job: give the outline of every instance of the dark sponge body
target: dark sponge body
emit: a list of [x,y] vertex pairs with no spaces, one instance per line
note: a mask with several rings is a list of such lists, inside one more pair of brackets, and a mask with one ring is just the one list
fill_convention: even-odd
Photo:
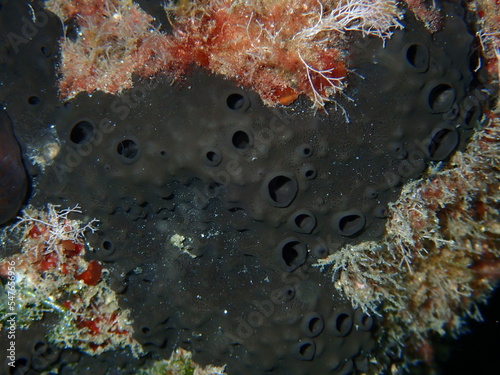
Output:
[[[89,214],[102,220],[101,230],[90,239],[97,251],[92,255],[110,266],[114,286],[122,295],[123,306],[131,309],[137,338],[150,352],[166,357],[178,344],[194,352],[194,360],[203,363],[228,364],[229,374],[339,374],[364,371],[376,341],[377,324],[372,317],[365,329],[353,322],[367,319],[339,296],[329,277],[311,264],[345,245],[380,239],[385,230],[387,203],[397,200],[402,184],[420,176],[430,161],[445,159],[470,136],[470,128],[463,125],[460,111],[473,80],[469,62],[472,39],[460,17],[451,11],[443,30],[432,36],[419,24],[408,16],[406,29],[396,33],[384,48],[378,39],[353,39],[351,60],[356,74],[351,75],[346,95],[355,100],[336,98],[349,114],[349,124],[340,111],[330,107],[329,115],[311,112],[305,100],[287,108],[267,108],[255,94],[221,78],[197,70],[180,86],[171,87],[167,81],[138,85],[117,97],[102,94],[82,95],[56,112],[55,123],[64,148],[40,188],[62,202],[83,203]],[[183,243],[190,255],[170,245],[170,237],[176,233],[187,237]]]
[[28,186],[28,180],[21,156],[21,151],[18,143],[13,131],[11,121],[5,110],[0,110],[0,224],[4,223],[15,216],[21,207],[26,198]]
[[[346,374],[366,372],[377,345],[379,326],[376,318],[368,316],[338,294],[330,275],[311,265],[344,246],[383,238],[388,203],[396,201],[404,183],[419,177],[430,162],[446,160],[453,151],[463,146],[475,129],[481,104],[465,105],[474,94],[472,37],[463,21],[463,9],[445,1],[443,30],[432,35],[418,22],[407,14],[404,30],[397,31],[384,47],[379,39],[350,35],[350,73],[346,96],[334,97],[348,111],[349,123],[334,103],[327,107],[329,114],[312,112],[305,97],[287,108],[266,108],[256,94],[220,77],[196,70],[178,85],[160,77],[153,82],[135,81],[135,87],[116,96],[101,93],[81,94],[66,104],[58,101],[55,90],[54,56],[42,55],[40,47],[56,52],[56,21],[42,28],[23,53],[36,63],[35,68],[9,53],[3,80],[12,82],[0,88],[3,100],[9,101],[9,111],[19,125],[20,140],[32,145],[50,135],[44,128],[53,123],[62,149],[52,164],[36,177],[36,190],[31,202],[40,207],[48,201],[65,207],[80,203],[88,217],[100,219],[99,231],[87,237],[94,250],[87,257],[101,261],[110,272],[111,287],[119,294],[121,307],[130,309],[137,340],[145,347],[148,359],[168,358],[173,349],[180,346],[193,351],[196,363],[226,365],[229,374]],[[89,372],[101,362],[87,361]],[[174,234],[182,236],[174,247],[171,243]],[[29,97],[41,98],[36,104],[30,104]]]

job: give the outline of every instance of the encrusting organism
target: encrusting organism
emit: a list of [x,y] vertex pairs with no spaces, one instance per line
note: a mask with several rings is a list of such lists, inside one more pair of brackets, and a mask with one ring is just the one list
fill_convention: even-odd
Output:
[[138,375],[184,375],[188,374],[197,375],[226,375],[225,366],[219,367],[210,365],[203,367],[192,361],[192,353],[182,348],[179,348],[174,351],[169,359],[155,362],[152,367],[138,372]]
[[[5,229],[7,237],[21,237],[21,252],[0,260],[0,276],[7,279],[13,271],[16,303],[16,318],[20,328],[27,328],[35,321],[41,320],[47,312],[60,315],[59,323],[51,330],[50,341],[60,346],[78,348],[89,354],[98,354],[104,351],[129,346],[136,356],[143,351],[140,346],[132,337],[133,329],[128,317],[128,311],[120,308],[115,293],[108,287],[106,270],[95,260],[88,262],[82,257],[85,253],[85,231],[96,231],[96,219],[84,225],[78,220],[70,219],[69,215],[81,214],[79,206],[61,210],[56,206],[48,204],[46,211],[26,208],[16,224]],[[1,303],[0,310],[4,310],[8,307]],[[9,315],[1,314],[5,318]]]
[[62,2],[55,0],[48,0],[45,6],[64,20],[76,18],[80,31],[75,40],[66,37],[61,41],[62,59],[60,66],[62,77],[59,83],[61,96],[68,99],[83,91],[90,93],[96,90],[113,93],[132,87],[132,74],[147,78],[160,74],[167,74],[177,79],[188,73],[191,68],[197,66],[229,78],[259,93],[263,101],[270,105],[289,105],[300,95],[305,95],[311,99],[314,108],[322,108],[345,88],[348,69],[348,51],[347,34],[354,31],[364,37],[373,36],[386,40],[394,30],[403,27],[399,20],[402,13],[395,1],[371,0],[279,0],[266,2],[255,1],[203,0],[167,4],[166,9],[171,21],[172,31],[166,34],[153,26],[153,19],[132,2],[123,0]]
[[[84,224],[67,216],[81,214],[80,206],[59,210],[58,206],[48,204],[46,211],[27,207],[17,223],[4,229],[9,237],[21,237],[21,252],[0,260],[0,277],[8,279],[9,269],[15,269],[15,279],[16,319],[21,329],[25,329],[35,322],[43,319],[46,314],[57,314],[61,320],[52,329],[47,340],[61,347],[79,349],[90,355],[96,355],[108,350],[114,350],[129,347],[133,355],[138,356],[144,354],[141,345],[132,338],[133,333],[132,322],[129,318],[129,312],[120,308],[116,295],[108,286],[107,271],[96,261],[87,262],[83,258],[85,251],[85,231],[96,231],[96,219]],[[169,359],[155,362],[151,368],[140,373],[181,375],[187,373],[203,375],[225,375],[224,367],[200,366],[191,360],[192,353],[178,347]],[[0,329],[9,315],[9,306],[0,299]]]
[[442,169],[429,171],[425,179],[408,183],[404,188],[398,201],[389,205],[389,216],[384,240],[380,242],[366,242],[353,246],[348,246],[319,261],[318,266],[332,267],[333,280],[338,290],[351,300],[354,305],[372,314],[384,313],[385,349],[407,354],[413,350],[417,358],[423,354],[419,351],[432,346],[428,343],[433,332],[442,335],[446,333],[457,334],[462,330],[466,317],[480,319],[477,303],[486,301],[488,296],[500,279],[500,251],[497,240],[500,235],[499,216],[500,189],[499,162],[500,152],[498,141],[500,134],[500,120],[497,113],[490,112],[485,120],[485,126],[476,133],[465,151],[456,153]]
[[[493,0],[480,0],[468,2],[468,7],[478,15],[478,19],[479,31],[477,31],[477,36],[482,47],[483,52],[485,56],[484,62],[479,61],[479,63],[476,69],[480,68],[482,63],[484,63],[487,72],[493,77],[498,77],[500,73],[500,2]],[[497,83],[497,89],[500,89],[498,80]]]

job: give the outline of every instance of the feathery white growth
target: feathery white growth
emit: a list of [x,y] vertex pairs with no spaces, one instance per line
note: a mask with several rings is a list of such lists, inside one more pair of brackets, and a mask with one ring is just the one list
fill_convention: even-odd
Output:
[[[302,62],[307,70],[307,74],[309,82],[314,94],[314,99],[313,108],[324,108],[325,102],[331,100],[329,97],[342,91],[344,87],[343,79],[346,77],[329,77],[329,75],[335,69],[319,70],[314,68],[308,63],[307,63],[299,52],[299,57]],[[328,97],[326,97],[320,94],[314,85],[312,75],[314,73],[323,78],[330,85],[327,89]],[[349,119],[345,110],[345,109],[336,102],[334,103],[337,105],[339,105],[342,110],[347,122],[349,122]]]
[[324,259],[320,259],[316,265],[323,268],[328,265],[332,265],[332,279],[336,288],[344,295],[349,298],[355,308],[361,308],[365,313],[370,314],[380,315],[377,310],[380,304],[384,301],[390,301],[393,306],[402,306],[403,303],[398,294],[393,292],[402,288],[393,276],[399,271],[392,263],[386,259],[391,258],[388,252],[388,249],[373,241],[369,241],[353,246],[349,245]]
[[46,254],[57,250],[57,246],[61,241],[68,240],[75,242],[84,238],[84,231],[89,230],[93,233],[96,229],[94,225],[97,221],[95,218],[81,228],[79,221],[67,219],[70,213],[82,213],[79,205],[76,205],[72,208],[68,208],[58,211],[60,206],[47,204],[48,213],[27,209],[23,212],[23,216],[18,218],[20,221],[11,230],[25,224],[27,229],[32,225],[40,224],[49,231],[49,235],[46,241]]
[[361,31],[365,37],[369,35],[380,37],[384,40],[391,37],[394,29],[403,28],[403,25],[399,22],[402,12],[397,6],[396,1],[376,0],[344,0],[326,16],[323,13],[323,6],[320,2],[320,14],[318,20],[315,25],[300,32],[293,38],[316,38],[321,32],[336,31],[342,33],[349,31]]
[[[491,50],[491,54],[495,56],[497,61],[497,72],[500,72],[500,32],[487,32],[483,29],[475,33],[479,39],[483,53],[486,54]],[[481,66],[480,64],[475,71],[479,70]],[[479,58],[479,64],[482,62]]]
[[[396,5],[396,1],[376,0],[341,0],[333,10],[326,13],[322,2],[318,1],[319,6],[317,20],[314,25],[295,34],[292,39],[298,41],[300,45],[306,46],[310,43],[325,43],[329,40],[331,32],[345,33],[347,31],[357,31],[362,32],[363,36],[375,36],[385,40],[391,37],[393,30],[404,26],[399,22],[402,12]],[[314,97],[313,108],[325,108],[325,103],[335,94],[342,92],[345,87],[344,81],[345,77],[337,77],[333,78],[329,76],[333,69],[327,70],[315,69],[312,63],[303,58],[303,54],[299,50],[299,57],[306,68],[309,81]],[[313,75],[321,77],[328,83],[327,95],[321,95],[312,80]],[[334,100],[336,110],[340,107],[347,121],[349,122],[346,110]]]
[[385,40],[391,36],[394,28],[403,28],[403,25],[399,22],[400,12],[395,1],[377,0],[346,0],[345,4],[333,10],[329,17],[342,27],[338,31],[361,31],[364,36],[371,35],[379,37]]

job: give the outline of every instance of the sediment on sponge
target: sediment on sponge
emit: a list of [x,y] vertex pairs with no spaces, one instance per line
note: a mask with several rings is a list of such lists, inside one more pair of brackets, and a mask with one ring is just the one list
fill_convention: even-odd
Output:
[[197,66],[227,77],[258,92],[264,102],[270,105],[291,104],[300,94],[309,97],[315,108],[321,108],[345,87],[348,70],[346,32],[359,32],[363,36],[374,36],[386,40],[394,30],[403,26],[399,21],[401,11],[394,1],[370,0],[302,0],[248,1],[212,0],[170,3],[165,7],[173,27],[172,33],[163,33],[153,26],[153,19],[132,2],[123,0],[61,2],[57,0],[50,0],[45,5],[64,20],[76,18],[80,32],[74,41],[67,37],[61,41],[62,52],[60,90],[62,98],[68,99],[83,91],[91,93],[97,89],[114,94],[132,86],[132,73],[146,78],[163,72],[177,79],[187,73],[190,67]]

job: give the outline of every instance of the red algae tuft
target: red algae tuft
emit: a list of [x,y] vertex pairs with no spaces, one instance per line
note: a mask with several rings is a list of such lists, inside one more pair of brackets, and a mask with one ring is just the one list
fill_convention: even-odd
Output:
[[132,74],[147,78],[157,74],[168,74],[175,78],[183,77],[194,65],[217,74],[221,74],[258,93],[267,105],[289,105],[300,95],[305,95],[311,99],[314,108],[324,108],[326,102],[345,88],[348,69],[346,32],[358,32],[365,36],[373,35],[384,40],[390,37],[394,29],[403,27],[399,22],[401,11],[394,1],[370,0],[279,0],[266,2],[256,1],[202,0],[167,5],[166,10],[172,25],[172,33],[163,33],[153,26],[153,19],[132,2],[121,0],[101,0],[66,2],[50,0],[45,5],[64,20],[75,18],[80,29],[76,41],[65,38],[61,41],[62,55],[60,70],[62,77],[59,83],[61,97],[68,100],[80,92],[92,93],[97,90],[113,93],[132,87]]
[[[133,329],[128,319],[128,311],[120,309],[115,295],[107,285],[107,271],[95,260],[88,262],[82,258],[85,252],[84,231],[95,231],[95,219],[85,225],[76,220],[72,220],[67,216],[81,213],[78,206],[60,211],[57,206],[49,205],[47,212],[27,208],[18,223],[7,229],[21,237],[21,252],[0,260],[0,277],[8,278],[14,266],[15,271],[17,316],[21,328],[28,328],[34,321],[41,320],[47,312],[60,315],[60,321],[53,329],[49,340],[61,346],[72,346],[90,354],[96,354],[119,347],[129,346],[135,356],[142,352],[140,346],[132,337]],[[4,322],[0,317],[0,325]]]

